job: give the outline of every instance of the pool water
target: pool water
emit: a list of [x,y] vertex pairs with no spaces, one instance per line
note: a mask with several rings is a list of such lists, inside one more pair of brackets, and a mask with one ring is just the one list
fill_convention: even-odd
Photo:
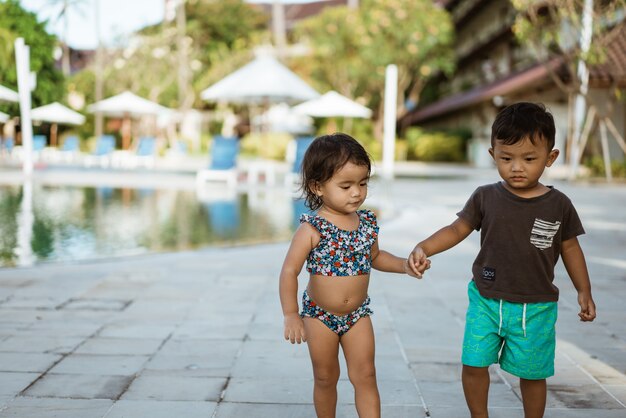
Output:
[[0,266],[27,266],[44,262],[65,262],[157,252],[179,251],[211,246],[276,242],[290,239],[300,214],[306,211],[303,202],[284,190],[268,190],[243,193],[223,189],[205,190],[201,195],[189,190],[54,186],[28,184],[17,186],[0,186]]

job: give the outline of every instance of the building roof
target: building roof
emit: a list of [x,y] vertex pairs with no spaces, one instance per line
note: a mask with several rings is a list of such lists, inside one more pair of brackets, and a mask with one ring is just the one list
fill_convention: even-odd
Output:
[[[473,105],[490,100],[495,97],[507,95],[522,89],[527,89],[544,83],[548,81],[549,75],[548,65],[537,64],[525,70],[511,75],[487,85],[480,86],[468,91],[447,97],[434,103],[415,110],[404,116],[400,121],[400,126],[407,126],[415,124],[454,112]],[[554,69],[558,68],[559,62],[555,61],[549,64]]]
[[[399,122],[401,126],[408,126],[443,116],[492,99],[497,96],[505,96],[521,90],[528,89],[552,82],[550,78],[548,67],[558,71],[562,61],[555,59],[548,64],[539,63],[523,71],[515,73],[487,85],[479,86],[471,90],[446,97],[436,102],[414,110],[401,118]],[[626,24],[621,24],[615,31],[606,48],[606,59],[603,63],[590,68],[590,85],[597,88],[605,88],[612,85],[624,88],[626,84]],[[559,71],[560,77],[565,75]]]

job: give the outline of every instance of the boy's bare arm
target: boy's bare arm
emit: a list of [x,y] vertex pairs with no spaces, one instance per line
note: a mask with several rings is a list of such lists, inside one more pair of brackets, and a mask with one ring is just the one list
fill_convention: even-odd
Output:
[[593,321],[596,316],[596,309],[591,292],[591,286],[586,263],[583,252],[576,237],[562,242],[561,255],[564,264],[571,280],[578,293],[578,302],[581,308],[579,315],[581,321]]
[[473,229],[469,223],[461,218],[457,218],[453,223],[439,230],[426,239],[418,243],[408,258],[409,266],[414,272],[418,271],[419,267],[424,265],[429,257],[447,250],[453,247],[470,235]]

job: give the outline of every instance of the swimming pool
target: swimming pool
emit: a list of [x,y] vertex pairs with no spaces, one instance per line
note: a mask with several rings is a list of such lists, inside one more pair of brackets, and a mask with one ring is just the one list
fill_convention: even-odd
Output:
[[27,183],[23,185],[0,185],[0,267],[27,266],[45,262],[66,262],[158,252],[181,251],[210,246],[262,243],[288,240],[295,229],[300,214],[306,210],[301,200],[284,190],[263,190],[240,192],[225,188],[208,189],[200,193],[190,190],[147,188],[125,188],[58,186]]

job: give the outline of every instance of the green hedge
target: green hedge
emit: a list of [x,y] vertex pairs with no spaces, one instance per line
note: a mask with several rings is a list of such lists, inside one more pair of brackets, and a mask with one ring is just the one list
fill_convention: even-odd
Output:
[[[605,172],[604,161],[601,156],[596,155],[585,159],[583,164],[590,169],[593,176],[605,176]],[[613,177],[626,178],[626,161],[617,161],[613,160],[611,163],[611,170]]]
[[407,151],[407,159],[432,162],[462,162],[467,160],[466,149],[467,140],[471,137],[471,132],[466,130],[446,131],[428,131],[417,128],[409,128],[405,135]]

